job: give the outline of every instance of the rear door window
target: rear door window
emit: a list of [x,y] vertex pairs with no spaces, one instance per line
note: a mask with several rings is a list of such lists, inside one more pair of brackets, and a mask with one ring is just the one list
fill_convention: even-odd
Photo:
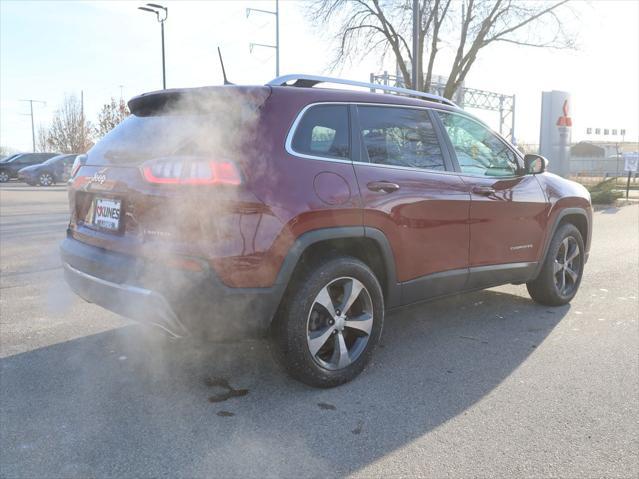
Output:
[[434,128],[427,110],[379,106],[358,106],[359,121],[363,146],[363,155],[365,160],[373,164],[377,164],[433,170],[445,170],[443,154]]
[[296,128],[291,144],[292,149],[295,153],[313,157],[343,159],[350,159],[348,106],[344,105],[316,105],[309,108],[304,114]]

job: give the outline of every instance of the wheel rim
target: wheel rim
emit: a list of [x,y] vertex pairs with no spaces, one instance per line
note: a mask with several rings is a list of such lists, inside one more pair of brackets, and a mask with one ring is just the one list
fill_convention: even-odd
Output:
[[0,172],[0,182],[4,182],[8,181],[8,176],[6,172]]
[[370,294],[364,285],[357,279],[350,277],[341,277],[332,281],[322,288],[314,300],[307,319],[307,344],[313,360],[323,368],[331,370],[339,370],[347,367],[359,358],[365,349],[372,331],[374,318],[372,302]]
[[554,275],[555,287],[562,296],[568,296],[576,289],[581,271],[581,252],[578,243],[574,237],[570,236],[564,239],[560,245],[554,264]]
[[40,177],[40,184],[43,186],[50,186],[52,182],[52,179],[50,175],[48,174],[42,174]]

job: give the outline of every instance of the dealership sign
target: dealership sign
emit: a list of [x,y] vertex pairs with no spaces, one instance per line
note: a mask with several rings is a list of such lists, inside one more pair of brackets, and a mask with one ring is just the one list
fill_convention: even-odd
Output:
[[639,171],[639,152],[633,153],[623,153],[624,163],[624,170],[630,172],[635,172],[635,173]]

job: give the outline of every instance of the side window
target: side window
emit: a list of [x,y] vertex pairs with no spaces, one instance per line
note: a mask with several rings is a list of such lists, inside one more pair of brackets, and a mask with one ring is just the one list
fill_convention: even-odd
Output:
[[349,130],[348,109],[347,105],[318,105],[310,108],[305,112],[295,131],[291,146],[296,153],[329,158],[348,159],[350,155],[349,140]]
[[433,126],[427,111],[407,108],[376,106],[358,106],[359,118],[364,153],[370,163],[437,170],[445,170],[443,155]]
[[481,124],[465,116],[437,111],[453,146],[462,172],[475,175],[499,177],[500,176],[515,176],[518,170],[516,156],[506,145],[502,140]]

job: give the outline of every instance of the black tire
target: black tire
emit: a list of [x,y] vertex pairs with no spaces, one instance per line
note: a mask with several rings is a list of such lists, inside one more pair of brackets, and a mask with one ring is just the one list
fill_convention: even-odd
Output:
[[52,174],[45,172],[41,174],[40,174],[38,178],[38,185],[43,186],[51,186],[55,185],[55,180]]
[[9,181],[10,177],[8,173],[4,171],[0,171],[0,183],[3,183]]
[[[584,256],[585,250],[582,236],[579,230],[572,224],[567,223],[560,226],[552,239],[541,270],[537,278],[527,283],[528,292],[534,301],[549,306],[559,306],[569,303],[576,294],[582,279],[584,267]],[[562,257],[564,261],[574,253],[570,245],[577,245],[579,255],[569,262],[567,269],[562,266]],[[576,272],[576,277],[572,274]]]
[[[271,337],[276,358],[293,378],[313,387],[328,388],[338,386],[354,379],[366,366],[381,335],[384,318],[384,301],[381,287],[375,275],[367,265],[354,257],[342,256],[309,267],[294,277],[273,324]],[[340,305],[345,305],[347,293],[361,286],[365,287],[342,315],[339,309]],[[366,317],[368,308],[372,318],[366,326],[371,328],[368,334],[350,326],[356,323],[355,319]],[[318,299],[320,294],[328,293],[335,315],[331,315]],[[328,337],[316,354],[311,353],[312,344],[318,345],[323,337]],[[333,348],[343,344],[347,352],[346,356]],[[332,364],[333,358],[338,364]]]

